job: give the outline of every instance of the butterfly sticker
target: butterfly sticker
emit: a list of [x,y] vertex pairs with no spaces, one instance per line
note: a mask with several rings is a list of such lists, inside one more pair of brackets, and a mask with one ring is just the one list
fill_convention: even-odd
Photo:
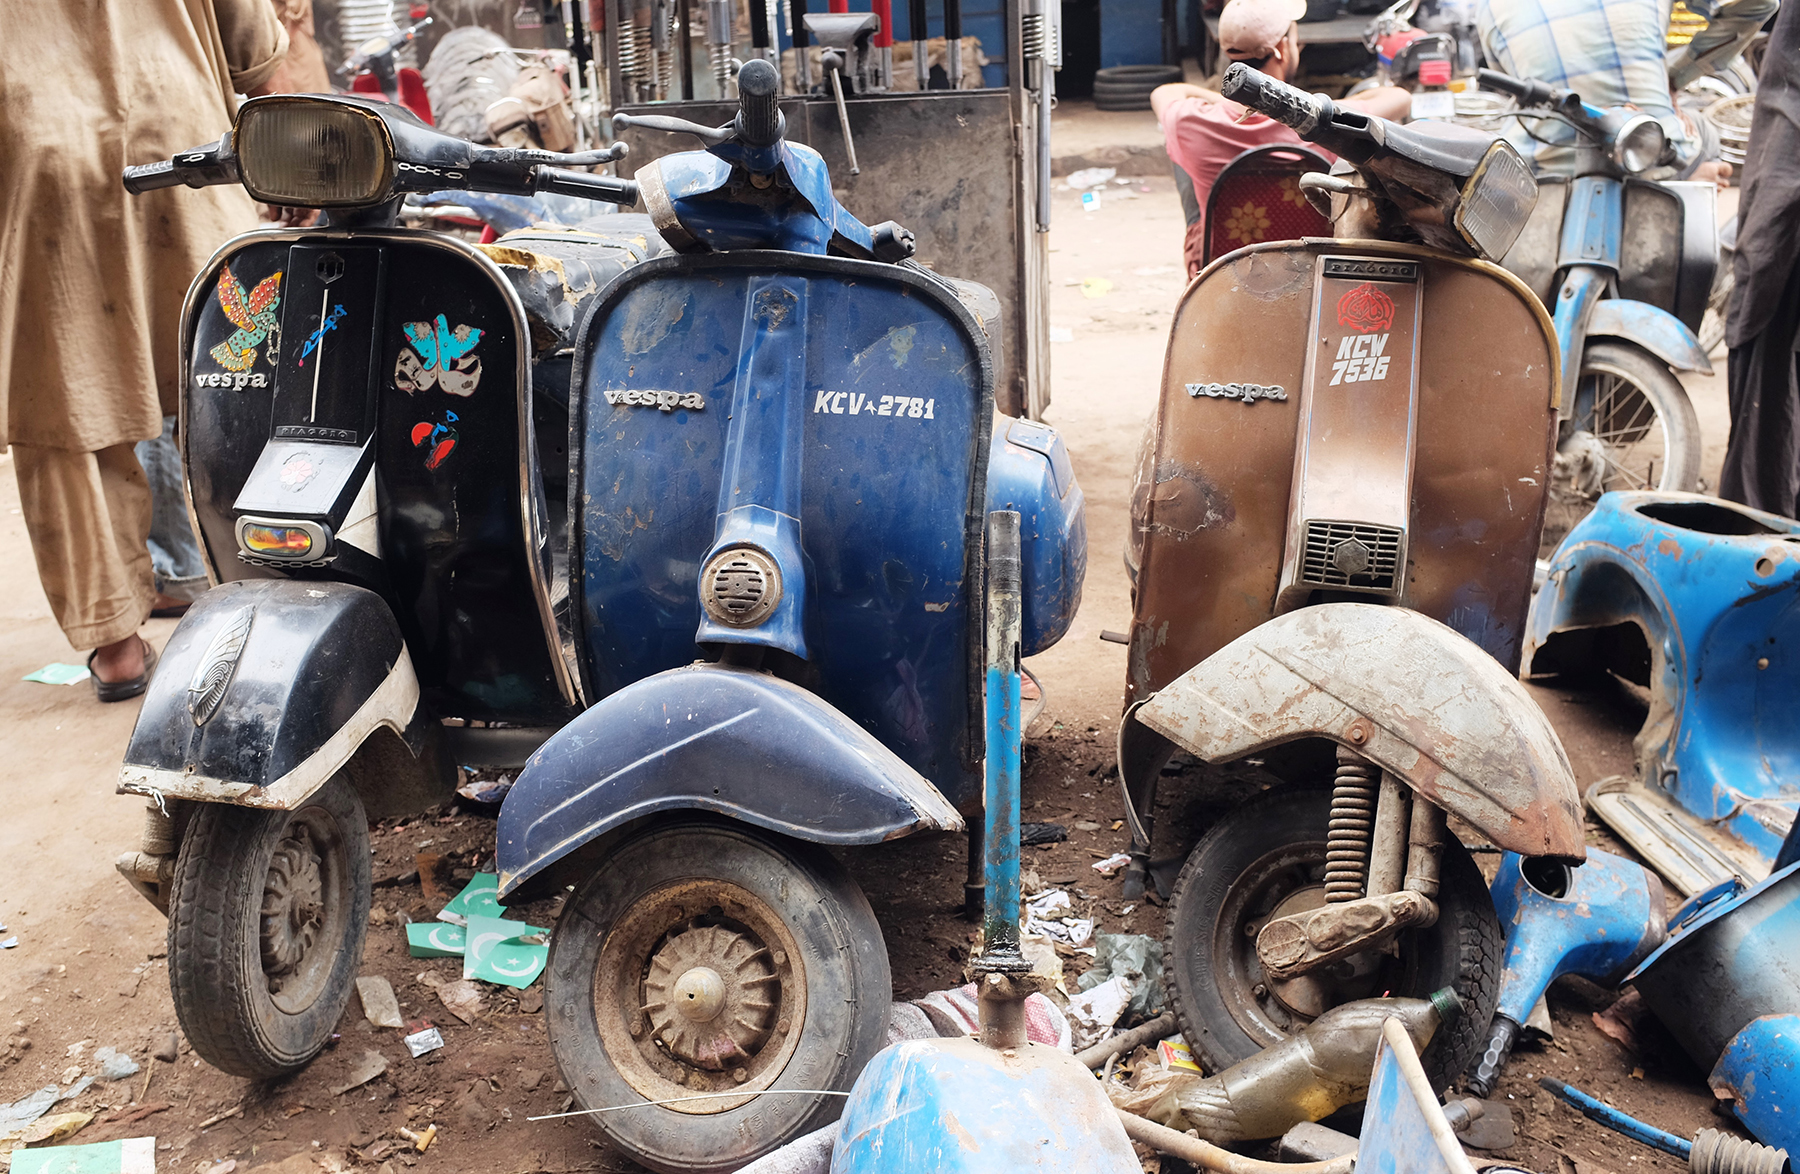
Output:
[[258,345],[268,338],[268,358],[271,363],[276,361],[279,349],[279,332],[276,313],[279,302],[279,286],[282,273],[278,271],[259,283],[248,296],[227,265],[222,268],[217,286],[220,308],[228,319],[238,328],[229,339],[211,348],[210,356],[228,371],[245,372],[256,363]]
[[444,314],[438,314],[434,322],[407,322],[403,328],[411,347],[402,347],[396,361],[394,377],[396,386],[409,393],[431,389],[434,384],[448,394],[465,397],[474,394],[481,376],[480,358],[472,353],[485,331],[465,324],[459,325],[452,331]]
[[459,438],[457,431],[451,425],[458,421],[458,415],[449,410],[445,414],[447,423],[435,424],[427,420],[414,425],[411,432],[413,447],[428,447],[425,467],[434,472],[452,452]]

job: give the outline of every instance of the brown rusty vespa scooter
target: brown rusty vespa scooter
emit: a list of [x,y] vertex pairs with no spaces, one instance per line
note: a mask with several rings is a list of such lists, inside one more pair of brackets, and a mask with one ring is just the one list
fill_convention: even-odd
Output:
[[1502,139],[1445,123],[1396,124],[1345,109],[1233,64],[1223,90],[1341,156],[1334,174],[1306,176],[1300,186],[1331,212],[1338,238],[1256,244],[1214,261],[1186,290],[1173,323],[1160,402],[1139,461],[1128,563],[1134,573],[1134,612],[1119,765],[1135,854],[1127,896],[1141,888],[1150,854],[1155,781],[1176,748],[1228,770],[1199,771],[1203,786],[1225,789],[1247,778],[1262,789],[1209,825],[1173,885],[1168,934],[1167,990],[1186,1036],[1209,1072],[1246,1058],[1344,1001],[1386,994],[1419,996],[1452,985],[1469,1013],[1422,1057],[1439,1088],[1458,1076],[1481,1045],[1498,993],[1503,935],[1481,874],[1445,818],[1448,812],[1503,849],[1576,861],[1584,857],[1579,793],[1556,733],[1516,678],[1557,425],[1558,349],[1550,318],[1528,287],[1496,265],[1529,216],[1537,191],[1526,166]]

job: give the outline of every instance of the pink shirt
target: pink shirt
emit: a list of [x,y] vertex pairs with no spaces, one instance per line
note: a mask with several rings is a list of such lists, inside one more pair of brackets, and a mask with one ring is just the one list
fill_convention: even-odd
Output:
[[1166,150],[1171,160],[1191,176],[1201,217],[1186,230],[1184,252],[1190,277],[1198,271],[1206,231],[1205,212],[1212,186],[1225,166],[1244,151],[1261,146],[1298,143],[1302,141],[1292,129],[1261,114],[1231,102],[1216,103],[1197,98],[1185,98],[1167,108],[1163,121]]

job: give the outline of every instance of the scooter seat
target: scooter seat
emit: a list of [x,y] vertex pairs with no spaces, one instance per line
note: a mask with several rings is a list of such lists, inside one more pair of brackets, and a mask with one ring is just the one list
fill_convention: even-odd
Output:
[[642,262],[672,252],[646,214],[623,213],[593,217],[574,229],[527,229],[508,233],[492,244],[478,246],[503,269],[523,301],[532,329],[532,347],[536,358],[572,347],[583,304],[620,273]]

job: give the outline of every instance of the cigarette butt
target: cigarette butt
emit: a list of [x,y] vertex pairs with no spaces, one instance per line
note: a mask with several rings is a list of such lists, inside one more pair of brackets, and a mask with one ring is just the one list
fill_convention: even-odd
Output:
[[418,1132],[402,1127],[397,1130],[400,1136],[414,1143],[416,1149],[421,1152],[425,1151],[435,1139],[437,1132],[435,1123],[422,1132]]

